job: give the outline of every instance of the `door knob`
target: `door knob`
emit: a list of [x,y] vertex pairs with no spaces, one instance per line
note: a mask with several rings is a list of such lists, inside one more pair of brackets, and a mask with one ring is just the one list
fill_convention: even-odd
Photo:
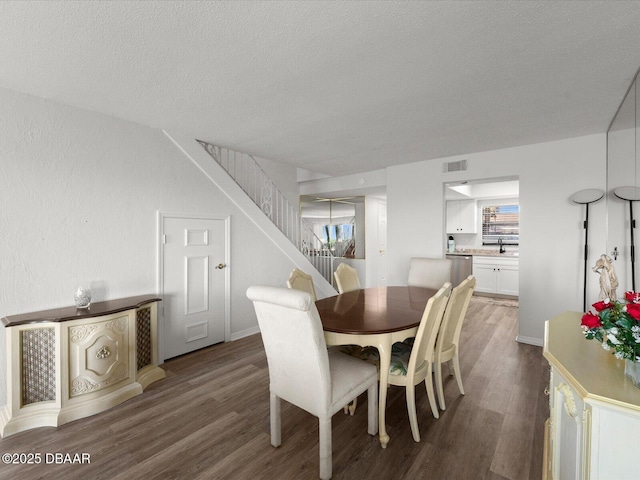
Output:
[[224,269],[226,266],[226,264],[222,263],[220,263],[214,268],[219,269]]

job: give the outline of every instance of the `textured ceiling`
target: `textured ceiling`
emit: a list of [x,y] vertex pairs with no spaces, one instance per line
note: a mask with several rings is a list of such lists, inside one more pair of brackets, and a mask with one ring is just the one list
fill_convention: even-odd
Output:
[[605,132],[640,64],[640,1],[532,1],[330,2],[318,1],[212,2],[182,1],[110,2],[83,1],[5,2],[0,2],[0,86],[167,130],[330,175],[363,172],[397,164],[596,133]]

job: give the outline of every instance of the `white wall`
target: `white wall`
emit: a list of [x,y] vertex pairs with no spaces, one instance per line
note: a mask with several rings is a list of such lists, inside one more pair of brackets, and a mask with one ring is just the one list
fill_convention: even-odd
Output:
[[[89,282],[94,288],[94,301],[157,292],[156,211],[231,216],[231,333],[233,337],[254,331],[257,325],[251,305],[245,296],[246,287],[254,283],[284,285],[293,265],[238,208],[207,179],[161,131],[95,113],[0,89],[0,263],[0,317],[58,307],[73,305],[73,293],[78,283]],[[5,374],[4,342],[0,351],[0,376]],[[4,381],[0,381],[0,406],[5,403]]]
[[[387,168],[388,238],[388,285],[405,285],[410,258],[414,256],[443,256],[445,242],[443,192],[443,182],[514,176],[519,176],[521,218],[519,340],[541,345],[545,320],[562,311],[582,309],[584,218],[584,207],[571,203],[568,196],[584,188],[606,188],[606,135],[589,136],[403,165]],[[602,201],[590,207],[590,253],[588,263],[590,268],[605,249],[605,221],[606,203]],[[469,167],[466,172],[443,174],[442,162],[467,159]],[[599,292],[597,275],[588,273],[588,305],[596,301]]]

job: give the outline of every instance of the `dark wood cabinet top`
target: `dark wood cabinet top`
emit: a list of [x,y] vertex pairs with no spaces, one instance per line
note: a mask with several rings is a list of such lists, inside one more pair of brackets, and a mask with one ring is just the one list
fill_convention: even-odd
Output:
[[148,303],[161,301],[161,299],[153,295],[141,295],[132,297],[92,303],[88,308],[66,307],[46,310],[30,313],[13,315],[2,318],[2,324],[6,327],[33,323],[54,322],[63,322],[72,320],[102,316],[128,310],[139,307]]
[[318,300],[316,304],[325,331],[353,334],[367,334],[386,333],[403,330],[419,325],[427,303],[437,290],[418,287],[394,286],[368,288]]

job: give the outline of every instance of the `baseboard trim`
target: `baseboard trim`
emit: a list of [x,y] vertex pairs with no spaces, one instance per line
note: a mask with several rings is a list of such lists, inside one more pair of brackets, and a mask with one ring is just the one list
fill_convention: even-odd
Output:
[[232,333],[229,340],[233,341],[253,335],[260,332],[258,331],[260,331],[258,326],[250,328],[240,331],[241,332]]
[[515,337],[517,342],[541,347],[543,346],[543,340],[540,338],[523,336],[519,335]]

